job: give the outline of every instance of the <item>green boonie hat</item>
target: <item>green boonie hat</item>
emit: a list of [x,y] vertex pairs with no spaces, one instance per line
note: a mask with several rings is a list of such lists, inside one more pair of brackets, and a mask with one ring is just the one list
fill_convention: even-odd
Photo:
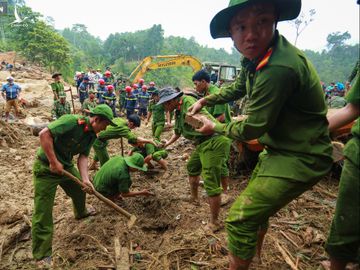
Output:
[[135,168],[142,171],[147,171],[147,167],[144,163],[144,159],[142,155],[138,153],[134,153],[132,156],[128,156],[124,158],[124,159],[126,163],[129,167]]
[[172,88],[172,87],[169,87],[162,89],[159,96],[160,98],[157,104],[158,105],[162,104],[175,98],[180,97],[183,95],[183,92],[179,92]]
[[107,119],[109,122],[110,120],[110,125],[114,126],[118,126],[112,121],[113,119],[113,113],[111,109],[108,105],[104,104],[101,104],[92,109],[91,107],[90,110],[90,114],[93,115],[97,115]]
[[214,39],[218,38],[227,37],[231,37],[229,30],[230,21],[238,11],[252,4],[261,2],[262,3],[273,3],[279,16],[278,21],[290,20],[294,19],[299,15],[301,8],[301,0],[230,0],[228,7],[222,10],[215,15],[210,24],[210,29],[211,35]]
[[64,93],[60,93],[59,96],[59,98],[66,98],[66,94]]
[[88,92],[90,94],[94,94],[98,92],[92,89],[91,88]]

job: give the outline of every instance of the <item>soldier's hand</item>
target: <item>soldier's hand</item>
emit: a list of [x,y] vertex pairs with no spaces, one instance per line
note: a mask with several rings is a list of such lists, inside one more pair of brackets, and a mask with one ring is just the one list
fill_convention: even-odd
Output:
[[55,161],[50,163],[49,166],[51,172],[57,174],[61,175],[63,171],[63,165],[57,160]]
[[93,194],[95,189],[92,183],[88,180],[84,180],[83,183],[87,186],[83,188],[83,191],[89,194]]
[[214,132],[215,125],[216,124],[204,116],[200,116],[199,119],[203,124],[204,125],[200,128],[195,130],[205,135],[212,135],[215,131]]
[[191,106],[189,107],[188,112],[191,114],[189,115],[193,115],[199,112],[202,108],[202,107],[206,105],[206,100],[203,98],[201,99],[196,102]]

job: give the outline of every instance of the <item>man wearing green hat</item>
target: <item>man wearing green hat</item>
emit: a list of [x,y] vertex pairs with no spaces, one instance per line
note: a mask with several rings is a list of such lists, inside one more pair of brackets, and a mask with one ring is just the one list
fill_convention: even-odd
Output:
[[143,171],[147,171],[147,167],[144,164],[144,159],[139,153],[135,153],[131,156],[124,157],[120,156],[115,156],[109,159],[100,169],[96,174],[93,182],[95,189],[103,195],[113,200],[120,199],[124,197],[145,196],[154,195],[146,189],[139,191],[129,191],[132,184],[130,173],[138,170]]
[[[94,210],[88,211],[85,206],[85,193],[79,186],[70,179],[63,175],[64,169],[83,181],[89,187],[86,191],[91,193],[93,187],[89,179],[88,172],[88,156],[92,145],[96,138],[96,134],[103,130],[109,125],[116,125],[112,122],[113,116],[111,109],[106,105],[99,105],[95,109],[91,110],[90,117],[68,114],[51,123],[39,133],[40,145],[33,167],[34,197],[34,209],[32,219],[32,242],[33,256],[39,266],[51,264],[53,225],[53,219],[52,212],[57,186],[60,185],[67,195],[72,199],[75,218],[79,219],[87,216],[93,214]],[[75,155],[79,155],[77,162],[78,171],[74,166],[72,160]]]
[[55,100],[54,101],[52,112],[52,116],[54,120],[59,118],[63,115],[67,114],[71,114],[71,109],[70,104],[67,100],[66,102],[66,96],[65,92],[63,92],[58,95],[59,99]]
[[151,140],[136,136],[133,132],[132,134],[131,130],[141,126],[141,118],[136,114],[131,114],[127,119],[119,118],[114,118],[114,122],[116,123],[116,127],[109,126],[103,131],[99,133],[97,138],[93,146],[95,153],[94,160],[89,169],[96,169],[98,160],[101,166],[105,164],[109,159],[109,155],[107,149],[108,144],[108,140],[113,139],[118,139],[123,137],[134,143],[138,142],[156,144]]
[[64,86],[62,82],[61,83],[61,78],[62,74],[57,72],[52,75],[52,79],[55,81],[52,83],[51,82],[51,86],[54,96],[54,100],[58,100],[60,96],[60,94],[63,94],[64,92]]
[[152,135],[155,139],[160,141],[160,137],[164,129],[165,125],[165,117],[167,120],[168,125],[171,125],[170,117],[170,113],[166,112],[165,111],[163,105],[159,105],[155,104],[159,101],[159,91],[156,89],[152,91],[151,96],[151,100],[149,104],[149,112],[147,116],[146,122],[146,126],[147,125],[152,115]]
[[257,248],[259,256],[270,217],[291,201],[313,186],[329,172],[332,164],[331,147],[326,116],[327,110],[319,79],[314,68],[303,53],[288,42],[276,29],[277,22],[297,18],[301,8],[301,0],[231,0],[228,8],[221,11],[211,20],[210,29],[213,38],[231,37],[237,50],[243,55],[241,72],[236,80],[231,86],[222,88],[220,93],[208,96],[200,100],[190,108],[191,113],[195,113],[203,107],[232,101],[248,95],[247,119],[226,124],[215,123],[203,118],[203,126],[198,130],[204,134],[222,134],[233,139],[245,141],[257,138],[266,148],[261,154],[257,165],[247,186],[230,209],[226,224],[228,239],[230,265],[228,269],[248,269]]
[[[210,223],[206,226],[206,230],[215,232],[221,228],[218,218],[220,210],[222,189],[221,184],[221,177],[223,170],[223,166],[230,150],[231,140],[222,135],[204,135],[194,130],[194,128],[185,121],[188,108],[196,102],[195,98],[189,95],[183,95],[183,92],[178,92],[172,88],[165,88],[160,93],[160,99],[158,105],[163,105],[166,111],[171,112],[175,111],[175,120],[174,133],[168,142],[165,143],[164,148],[175,142],[181,135],[195,143],[196,147],[191,156],[187,164],[191,194],[190,200],[195,203],[199,203],[198,192],[200,174],[204,182],[204,187],[207,194],[210,207]],[[204,109],[200,112],[205,115],[214,122],[218,122],[215,118]]]

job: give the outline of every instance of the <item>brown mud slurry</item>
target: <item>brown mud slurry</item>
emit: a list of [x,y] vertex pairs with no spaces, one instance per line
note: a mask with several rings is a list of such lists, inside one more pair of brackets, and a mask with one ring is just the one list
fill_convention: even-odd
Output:
[[[53,242],[53,253],[54,269],[112,269],[116,266],[114,240],[118,238],[121,246],[129,248],[129,265],[134,269],[226,269],[227,265],[226,233],[224,229],[213,235],[206,234],[203,229],[208,221],[209,207],[206,200],[203,188],[200,188],[201,206],[196,206],[185,201],[184,197],[189,194],[186,169],[186,160],[192,149],[191,142],[181,139],[172,147],[168,159],[169,171],[152,174],[136,173],[132,175],[133,184],[132,189],[139,190],[147,187],[157,195],[153,197],[126,198],[118,204],[137,217],[137,222],[130,231],[126,226],[126,219],[92,196],[87,196],[87,202],[96,208],[98,215],[78,221],[73,218],[71,202],[59,187],[53,212],[55,227]],[[34,269],[31,253],[31,240],[29,223],[33,208],[32,164],[40,140],[33,136],[29,127],[23,124],[13,124],[9,126],[0,121],[0,154],[1,158],[0,175],[0,269]],[[311,190],[292,202],[271,219],[269,232],[265,239],[261,263],[256,257],[251,269],[291,269],[290,263],[301,269],[321,269],[320,262],[327,258],[324,247],[334,209],[338,181],[329,176]],[[26,95],[29,100],[36,98],[41,101],[39,107],[27,109],[27,115],[44,119],[49,117],[51,94],[49,88],[39,93],[34,88]],[[243,171],[243,175],[234,175],[230,182],[231,189],[229,193],[234,198],[245,188],[250,171]],[[108,148],[112,156],[121,152],[119,140],[112,140]],[[143,126],[135,132],[144,137],[150,137],[150,124],[149,128]],[[222,208],[220,216],[223,221],[232,203]],[[165,132],[162,137],[167,138],[171,137],[171,132]],[[125,148],[130,149],[125,141]]]

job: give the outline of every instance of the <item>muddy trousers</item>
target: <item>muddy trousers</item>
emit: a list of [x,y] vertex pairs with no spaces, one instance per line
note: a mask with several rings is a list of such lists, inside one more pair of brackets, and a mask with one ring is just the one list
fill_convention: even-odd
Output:
[[160,137],[164,129],[164,124],[160,124],[154,125],[153,123],[152,128],[152,134],[154,138],[160,141]]
[[348,159],[346,159],[342,171],[339,187],[339,191],[337,199],[335,214],[332,222],[330,231],[326,246],[326,250],[331,257],[349,262],[355,262],[359,263],[360,259],[360,181],[360,170],[359,165]]
[[[57,186],[60,185],[67,195],[72,199],[74,213],[76,219],[86,216],[87,212],[85,206],[86,195],[78,185],[67,177],[51,173],[48,165],[39,160],[35,160],[33,167],[34,200],[34,209],[32,219],[32,250],[34,259],[38,260],[52,255],[53,220],[52,213]],[[74,166],[65,170],[79,178],[81,178],[77,169]]]
[[226,222],[226,226],[228,241],[228,247],[231,253],[240,259],[247,260],[253,258],[256,252],[257,239],[258,235],[258,231],[267,229],[268,225],[268,219],[287,204],[317,183],[321,178],[312,180],[311,183],[306,183],[284,178],[276,177],[260,177],[256,175],[261,165],[259,161],[247,186],[234,203],[229,212]]

